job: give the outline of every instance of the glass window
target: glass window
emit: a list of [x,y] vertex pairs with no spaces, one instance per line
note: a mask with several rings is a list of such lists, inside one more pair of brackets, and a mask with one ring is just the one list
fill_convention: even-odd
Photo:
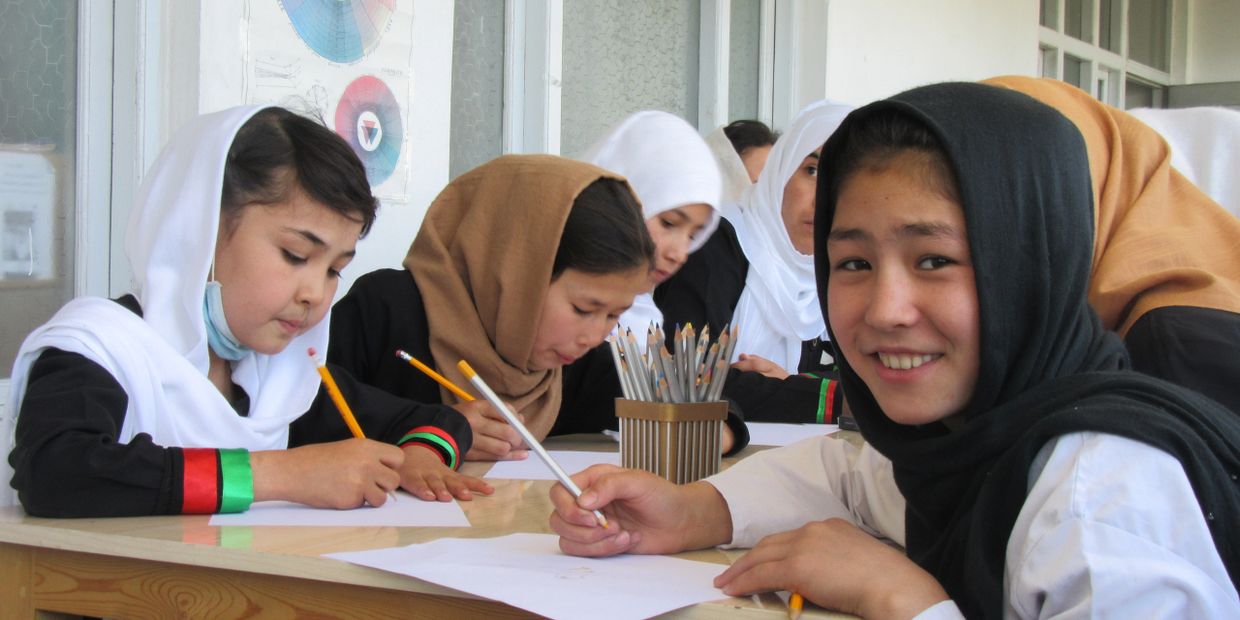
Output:
[[627,114],[644,109],[660,109],[685,118],[695,125],[698,114],[700,0],[666,0],[646,2],[613,2],[609,0],[565,0],[563,7],[563,44],[561,122],[561,154],[577,157],[604,132]]
[[751,0],[732,0],[730,17],[729,94],[728,120],[749,119],[757,119],[759,112],[759,69],[760,59],[761,3]]
[[1088,0],[1065,0],[1064,33],[1081,41],[1092,42],[1092,21],[1090,17],[1092,3]]
[[1090,88],[1090,84],[1085,81],[1086,77],[1087,61],[1070,55],[1064,55],[1064,67],[1062,80],[1089,92]]
[[38,2],[31,0],[0,0],[0,94],[0,294],[3,298],[4,313],[0,329],[0,374],[6,377],[24,337],[74,295],[76,107],[77,2]]
[[1059,0],[1040,0],[1040,25],[1053,29],[1058,29],[1058,12]]
[[1169,0],[1129,0],[1129,21],[1128,25],[1129,43],[1129,57],[1133,60],[1162,71],[1169,71],[1170,5]]
[[1122,2],[1118,0],[1100,0],[1099,13],[1099,47],[1115,53],[1123,53],[1120,48],[1121,42],[1122,18]]
[[458,0],[455,4],[453,44],[449,175],[453,178],[501,154],[503,142],[504,55],[505,9],[504,2],[482,2]]
[[1144,107],[1160,107],[1161,102],[1160,100],[1158,87],[1145,82],[1133,79],[1128,79],[1125,85],[1125,108],[1130,109]]

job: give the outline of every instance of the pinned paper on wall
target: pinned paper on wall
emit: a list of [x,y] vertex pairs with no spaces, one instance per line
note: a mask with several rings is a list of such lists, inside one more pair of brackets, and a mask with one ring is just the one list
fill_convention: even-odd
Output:
[[48,155],[50,147],[18,145],[0,145],[0,280],[34,280],[51,278],[55,272],[53,247],[56,217],[56,170]]

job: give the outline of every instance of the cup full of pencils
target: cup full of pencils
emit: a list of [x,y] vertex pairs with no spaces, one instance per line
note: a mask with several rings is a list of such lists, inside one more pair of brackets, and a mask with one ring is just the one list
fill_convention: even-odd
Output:
[[669,343],[661,326],[651,324],[642,348],[638,339],[629,329],[608,339],[624,397],[616,400],[616,413],[619,420],[621,466],[649,471],[678,484],[687,483],[718,473],[720,466],[722,428],[727,416],[727,403],[720,397],[739,330],[724,328],[717,341],[711,342],[709,325],[698,334],[691,324],[675,330]]

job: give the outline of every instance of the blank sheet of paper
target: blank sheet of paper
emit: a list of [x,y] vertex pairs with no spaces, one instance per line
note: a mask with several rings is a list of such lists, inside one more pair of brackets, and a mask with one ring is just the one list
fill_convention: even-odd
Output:
[[828,424],[797,424],[746,422],[750,435],[750,444],[766,446],[781,446],[788,445],[807,438],[831,434],[839,431],[838,425]]
[[663,556],[626,555],[600,559],[575,557],[562,554],[555,535],[523,533],[488,539],[441,539],[430,543],[367,551],[327,554],[332,558],[410,576],[472,594],[499,601],[552,618],[594,618],[615,620],[645,618],[697,603],[729,598],[711,583],[726,566]]
[[457,502],[439,502],[423,501],[405,493],[397,493],[398,500],[394,501],[390,498],[380,507],[365,506],[349,510],[314,508],[295,503],[279,501],[256,502],[244,513],[212,515],[209,524],[213,526],[410,526],[469,527],[470,523]]
[[[535,454],[531,452],[529,458],[518,461],[499,461],[485,474],[485,478],[499,479],[556,480],[555,476],[547,465]],[[558,464],[570,475],[581,471],[595,464],[604,463],[620,466],[620,456],[617,452],[567,451],[550,450],[549,453]]]

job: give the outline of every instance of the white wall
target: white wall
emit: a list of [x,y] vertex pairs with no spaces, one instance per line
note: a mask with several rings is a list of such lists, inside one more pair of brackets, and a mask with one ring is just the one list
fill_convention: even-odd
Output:
[[1188,50],[1186,83],[1201,83],[1235,81],[1240,80],[1240,38],[1236,35],[1240,27],[1240,3],[1236,0],[1195,0],[1188,8],[1188,31],[1193,34]]
[[898,1],[830,0],[826,28],[828,47],[827,57],[826,96],[860,105],[919,85],[952,80],[972,81],[1003,74],[1037,74],[1039,0],[902,0]]

